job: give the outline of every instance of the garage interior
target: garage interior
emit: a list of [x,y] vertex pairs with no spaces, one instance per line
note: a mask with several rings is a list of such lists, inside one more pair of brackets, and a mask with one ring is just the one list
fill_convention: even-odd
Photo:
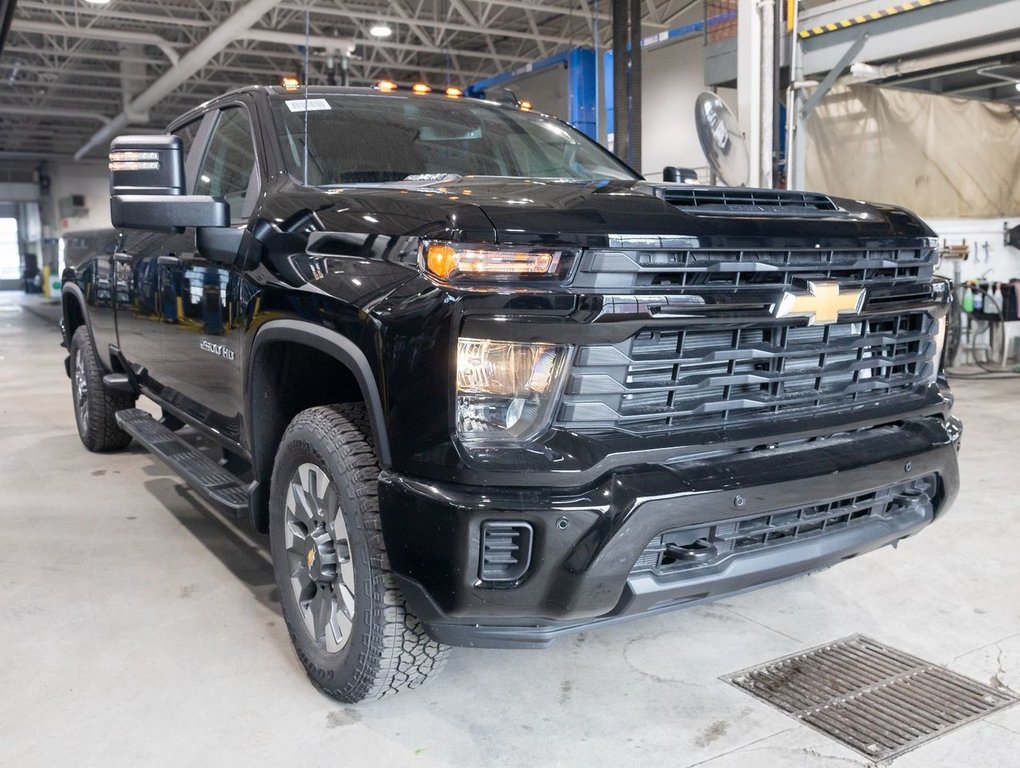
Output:
[[[427,766],[628,765],[651,760],[678,766],[1015,766],[1020,743],[1020,567],[1014,479],[1020,442],[1020,324],[1015,297],[1020,293],[1020,0],[834,0],[211,0],[0,0],[0,659],[0,765],[261,765],[283,761]],[[540,651],[453,648],[443,675],[417,691],[354,706],[332,701],[308,684],[282,618],[267,539],[222,513],[136,442],[118,454],[88,453],[79,442],[59,325],[65,255],[85,233],[111,229],[108,154],[111,140],[122,135],[161,134],[175,117],[233,88],[286,84],[427,89],[502,102],[569,122],[656,184],[682,177],[703,185],[801,190],[902,206],[919,214],[938,235],[938,275],[951,279],[955,298],[944,361],[963,425],[959,496],[950,512],[920,535],[818,572],[736,596],[568,635]],[[843,640],[882,655],[880,676],[870,683],[856,665],[846,674],[862,688],[921,673],[937,676],[943,689],[916,687],[917,701],[882,705],[903,738],[869,751],[860,722],[822,722],[751,689],[775,665],[810,651],[818,665],[798,682],[838,696],[816,651]],[[703,93],[714,93],[736,116],[743,154],[735,167],[705,154],[694,112]]]

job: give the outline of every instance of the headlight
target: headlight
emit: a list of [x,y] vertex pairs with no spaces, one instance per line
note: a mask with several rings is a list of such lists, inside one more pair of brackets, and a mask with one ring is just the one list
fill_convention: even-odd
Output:
[[464,279],[484,280],[531,279],[561,276],[568,267],[573,254],[556,249],[521,247],[504,247],[489,245],[437,242],[424,242],[420,248],[420,264],[427,272],[444,281],[454,281]]
[[504,441],[521,442],[536,436],[548,425],[567,358],[567,347],[541,343],[525,343],[462,338],[458,340],[457,359],[456,427],[459,438],[466,441]]

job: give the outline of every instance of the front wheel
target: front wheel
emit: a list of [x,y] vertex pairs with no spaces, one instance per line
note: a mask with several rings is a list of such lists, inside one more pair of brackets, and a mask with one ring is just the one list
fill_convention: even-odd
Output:
[[307,409],[296,416],[284,434],[275,460],[270,503],[271,552],[284,618],[297,653],[311,680],[327,694],[347,703],[376,698],[407,688],[415,688],[439,671],[446,658],[448,648],[430,639],[415,616],[409,612],[398,589],[385,552],[378,509],[377,486],[378,468],[363,404],[346,404]]
[[74,331],[69,348],[71,363],[72,395],[77,428],[81,441],[89,451],[102,452],[122,449],[130,443],[131,437],[118,426],[115,417],[117,411],[134,407],[136,399],[129,394],[105,390],[103,380],[104,371],[96,353],[87,326],[81,325]]

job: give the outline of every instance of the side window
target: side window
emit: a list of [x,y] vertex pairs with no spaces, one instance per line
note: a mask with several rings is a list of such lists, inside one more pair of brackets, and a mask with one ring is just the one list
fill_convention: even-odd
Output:
[[183,148],[185,166],[186,166],[203,118],[199,118],[175,130],[173,134],[181,139]]
[[193,194],[200,195],[210,195],[224,198],[230,206],[232,218],[238,218],[246,212],[246,197],[255,172],[256,158],[252,137],[250,120],[243,108],[230,108],[223,111],[216,124],[197,174]]

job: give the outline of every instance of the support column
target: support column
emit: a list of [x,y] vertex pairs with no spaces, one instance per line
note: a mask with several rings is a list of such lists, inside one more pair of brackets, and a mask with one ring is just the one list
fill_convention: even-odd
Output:
[[749,155],[749,186],[756,187],[761,186],[761,133],[762,121],[760,69],[762,58],[762,29],[757,0],[738,0],[737,65],[737,99],[738,119],[744,133]]
[[569,108],[568,121],[576,128],[595,140],[599,140],[597,129],[597,92],[596,53],[590,48],[575,48],[569,52],[568,67],[568,86]]

